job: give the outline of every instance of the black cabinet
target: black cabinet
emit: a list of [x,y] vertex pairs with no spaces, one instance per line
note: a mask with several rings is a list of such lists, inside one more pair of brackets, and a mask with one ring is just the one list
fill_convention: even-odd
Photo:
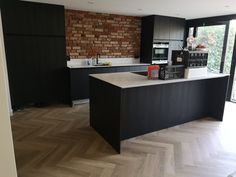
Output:
[[70,77],[71,97],[71,102],[74,100],[88,99],[89,97],[89,74],[107,73],[122,72],[144,71],[147,71],[147,65],[140,65],[138,66],[129,66],[109,67],[105,67],[85,68],[76,68],[70,69]]
[[141,32],[141,40],[140,57],[140,61],[144,63],[152,63],[152,55],[154,32],[154,24],[155,16],[145,16],[147,17],[142,17]]
[[186,20],[182,18],[169,17],[165,16],[153,15],[151,16],[147,16],[142,18],[141,40],[141,48],[140,53],[141,59],[140,61],[144,63],[152,63],[152,54],[153,50],[152,50],[154,41],[155,42],[169,42],[170,46],[168,58],[169,61],[171,59],[172,49],[172,48],[176,50],[181,48],[177,46],[179,46],[183,47],[183,43],[185,36],[185,26]]
[[177,18],[169,18],[169,23],[170,35],[169,39],[170,37],[170,40],[184,40],[185,28],[185,19]]
[[18,1],[12,8],[6,9],[7,8],[1,9],[2,15],[7,64],[9,79],[10,90],[12,105],[14,110],[32,104],[58,102],[69,103],[69,74],[66,65],[66,50],[64,24],[64,7],[45,4]]
[[55,101],[55,100],[63,102],[66,100],[69,95],[69,91],[68,89],[69,83],[65,80],[69,80],[68,74],[66,72],[65,47],[65,39],[61,37],[53,38],[49,37],[19,36],[5,35],[5,44],[10,88],[11,97],[13,108],[16,109],[22,106],[32,103],[46,103]]
[[32,50],[28,49],[36,48],[36,44],[34,38],[30,37],[12,36],[5,36],[5,43],[7,62],[8,73],[9,79],[11,98],[12,103],[13,107],[19,107],[26,104],[34,102],[34,100],[38,100],[40,96],[33,93],[39,93],[40,91],[39,87],[37,86],[40,79],[39,70],[37,59],[35,61],[36,53]]
[[185,19],[172,17],[160,16],[155,16],[154,19],[154,39],[157,40],[184,40],[185,24]]
[[33,35],[47,35],[64,36],[65,34],[64,11],[64,7],[62,6],[53,5],[37,3],[25,2],[19,1],[9,8],[10,7],[8,7],[1,9],[2,11],[3,25],[4,33],[7,34],[12,34]]
[[154,39],[169,40],[170,38],[170,19],[169,17],[159,16],[155,16],[154,21],[155,19],[154,24]]
[[69,80],[69,76],[67,72],[66,64],[65,45],[65,39],[61,37],[37,37],[39,38],[35,38],[38,46],[37,47],[37,56],[34,58],[38,60],[38,66],[40,69],[40,101],[43,102],[52,102],[56,100],[61,102],[66,99],[67,96],[69,96],[69,90],[65,88],[69,87],[69,82],[66,80]]

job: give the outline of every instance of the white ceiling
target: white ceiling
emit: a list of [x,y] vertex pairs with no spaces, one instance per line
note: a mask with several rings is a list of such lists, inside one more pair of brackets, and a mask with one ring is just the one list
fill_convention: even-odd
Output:
[[140,16],[151,15],[155,14],[156,15],[161,15],[181,17],[188,19],[192,19],[197,18],[214,16],[232,14],[236,14],[236,0],[25,0],[28,1],[39,2],[46,3],[64,5],[66,9],[71,9],[89,11],[108,13],[116,14],[131,15]]

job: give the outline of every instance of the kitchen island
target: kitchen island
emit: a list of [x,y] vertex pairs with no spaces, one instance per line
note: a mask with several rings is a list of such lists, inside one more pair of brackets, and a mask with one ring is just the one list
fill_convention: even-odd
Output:
[[222,122],[223,116],[228,82],[229,76],[224,74],[216,74],[208,73],[207,77],[203,77],[188,79],[164,80],[147,80],[147,77],[139,74],[140,73],[126,73],[94,74],[90,75],[90,124],[116,151],[120,153],[121,147],[121,141],[130,138],[170,127],[187,122],[206,117],[211,117]]

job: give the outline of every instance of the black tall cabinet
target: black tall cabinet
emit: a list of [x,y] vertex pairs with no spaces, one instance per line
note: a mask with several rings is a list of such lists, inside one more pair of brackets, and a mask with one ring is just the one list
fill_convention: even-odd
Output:
[[54,102],[62,102],[67,103],[69,98],[69,82],[66,64],[66,54],[64,12],[64,7],[61,6],[37,3],[25,2],[20,1],[12,7],[1,9],[2,13],[2,16],[4,35],[7,63],[9,79],[11,98],[13,109],[17,109],[25,106],[29,104],[42,104]]
[[152,16],[147,16],[142,18],[142,22],[141,43],[141,51],[140,56],[141,62],[148,63],[152,63],[152,53],[153,43],[160,42],[169,42],[169,54],[168,58],[170,59],[172,50],[180,50],[182,46],[183,48],[183,43],[185,36],[185,30],[186,20],[182,18],[171,17],[156,15],[150,15]]

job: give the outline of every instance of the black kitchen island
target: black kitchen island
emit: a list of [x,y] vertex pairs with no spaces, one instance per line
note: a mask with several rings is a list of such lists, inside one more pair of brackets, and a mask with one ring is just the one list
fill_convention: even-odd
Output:
[[137,136],[156,131],[205,117],[211,117],[222,122],[224,110],[229,76],[222,74],[213,74],[209,73],[207,77],[203,77],[188,79],[180,79],[164,81],[162,80],[149,80],[144,76],[133,73],[110,73],[108,74],[98,74],[90,75],[90,124],[106,141],[110,143],[115,150],[120,153],[121,147],[121,141],[127,139]]

